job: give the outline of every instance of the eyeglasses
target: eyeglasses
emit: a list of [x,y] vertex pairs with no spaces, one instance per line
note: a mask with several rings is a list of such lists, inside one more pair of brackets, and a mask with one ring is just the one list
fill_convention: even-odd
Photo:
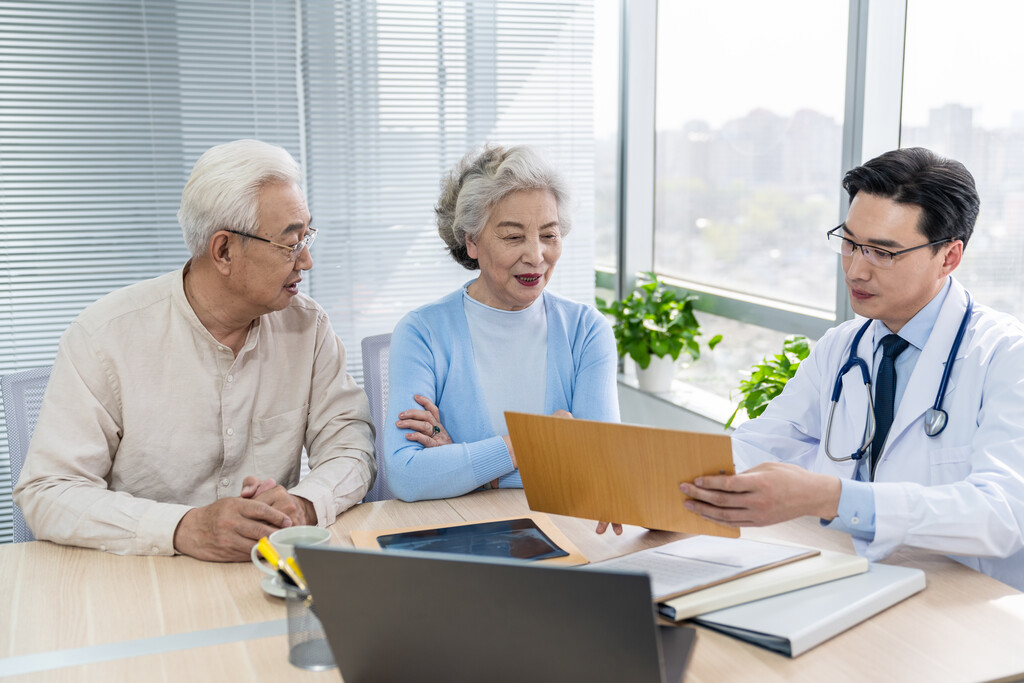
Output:
[[851,257],[858,248],[861,254],[870,264],[883,268],[892,268],[895,257],[904,254],[920,249],[953,241],[954,238],[946,238],[925,244],[894,252],[876,247],[857,243],[837,233],[843,228],[842,224],[827,232],[828,243],[834,251],[844,257]]
[[317,233],[317,229],[310,227],[307,236],[294,245],[285,245],[257,236],[230,229],[224,229],[225,231],[245,237],[261,241],[286,250],[290,261],[295,261],[305,248],[310,248],[315,240]]

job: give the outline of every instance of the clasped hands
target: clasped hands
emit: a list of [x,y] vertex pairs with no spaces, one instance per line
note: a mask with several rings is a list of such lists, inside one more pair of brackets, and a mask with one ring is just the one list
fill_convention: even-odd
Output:
[[179,552],[202,560],[227,562],[249,560],[252,546],[262,537],[282,528],[301,525],[315,525],[317,521],[315,509],[310,501],[291,494],[272,479],[262,480],[254,476],[244,478],[240,496],[222,499],[206,506],[194,508],[183,516],[174,534],[174,547]]

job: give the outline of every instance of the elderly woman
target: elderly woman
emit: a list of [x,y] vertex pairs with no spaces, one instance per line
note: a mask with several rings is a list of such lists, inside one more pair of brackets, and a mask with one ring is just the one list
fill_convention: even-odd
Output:
[[453,258],[467,269],[481,271],[478,277],[451,294],[407,314],[396,326],[391,340],[389,406],[384,455],[389,486],[396,496],[407,501],[457,496],[484,487],[521,487],[514,450],[507,434],[505,410],[618,422],[615,345],[609,323],[593,308],[544,291],[562,252],[562,241],[570,230],[565,183],[532,148],[518,147],[487,147],[482,153],[465,157],[444,181],[436,213],[439,232]]

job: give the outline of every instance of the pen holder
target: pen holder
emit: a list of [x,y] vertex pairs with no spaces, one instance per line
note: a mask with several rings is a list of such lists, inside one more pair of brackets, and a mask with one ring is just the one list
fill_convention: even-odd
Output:
[[286,586],[286,603],[288,630],[289,662],[296,667],[313,671],[322,671],[337,667],[332,652],[327,642],[322,625],[312,608],[312,600],[310,594]]

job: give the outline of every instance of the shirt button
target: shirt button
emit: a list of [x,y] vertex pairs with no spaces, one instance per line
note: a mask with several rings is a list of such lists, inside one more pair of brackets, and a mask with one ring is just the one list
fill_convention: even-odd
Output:
[[851,524],[855,525],[859,524],[860,520],[858,516],[852,516],[850,520]]
[[234,432],[233,428],[229,428],[226,430],[226,434],[229,436],[233,436]]
[[233,376],[234,375],[230,374],[226,377],[227,382],[229,383],[233,382]]
[[220,485],[223,487],[227,487],[230,485],[230,481],[228,478],[224,478],[220,481]]
[[153,546],[152,548],[152,552],[154,553],[158,553],[159,552],[159,548],[157,546]]
[[107,549],[108,548],[104,545],[101,545],[100,548],[101,551],[106,551]]

